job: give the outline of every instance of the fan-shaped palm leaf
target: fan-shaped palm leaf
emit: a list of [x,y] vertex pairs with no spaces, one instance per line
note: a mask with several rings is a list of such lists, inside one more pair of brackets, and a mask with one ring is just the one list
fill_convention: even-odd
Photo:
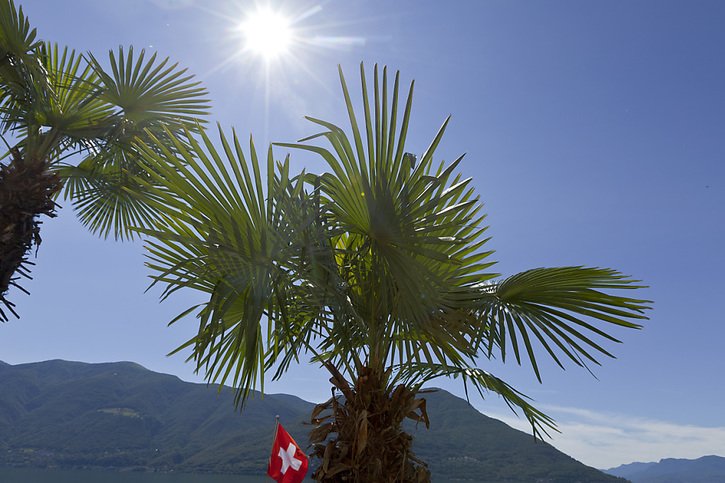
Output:
[[99,95],[95,97],[107,109],[112,109],[112,115],[104,118],[102,136],[97,137],[88,155],[79,166],[67,165],[59,168],[60,174],[67,180],[65,197],[70,199],[81,220],[92,232],[107,236],[112,233],[117,238],[133,238],[131,227],[149,227],[153,217],[158,215],[149,207],[151,192],[140,189],[134,178],[145,175],[137,163],[141,155],[136,149],[136,143],[142,141],[150,146],[151,134],[157,144],[156,151],[162,144],[170,148],[189,131],[198,131],[208,108],[205,89],[187,73],[167,58],[158,62],[155,54],[147,59],[143,50],[136,58],[132,48],[126,55],[121,47],[117,54],[110,52],[111,74],[106,73],[98,60],[91,55],[90,71],[98,78]]
[[43,86],[42,77],[42,66],[35,54],[42,44],[37,38],[37,31],[31,27],[28,19],[24,14],[22,8],[16,9],[13,0],[6,0],[0,3],[0,80],[0,112],[3,122],[3,130],[11,129],[13,125],[12,108],[27,98],[36,86]]
[[103,138],[111,127],[114,111],[113,106],[101,99],[103,89],[99,82],[99,78],[94,69],[72,50],[48,43],[40,53],[51,88],[50,94],[47,98],[39,100],[28,108],[35,114],[35,120],[38,124],[61,132],[69,144],[88,148],[94,140]]
[[145,129],[156,130],[157,134],[164,132],[159,127],[164,126],[170,130],[181,129],[197,123],[208,113],[209,102],[205,99],[206,89],[185,69],[179,68],[177,63],[171,64],[169,57],[157,62],[157,54],[153,54],[147,59],[144,50],[136,57],[131,46],[126,55],[121,47],[117,54],[110,50],[109,55],[111,74],[106,73],[101,64],[93,55],[89,54],[92,65],[100,77],[103,88],[102,98],[110,104],[118,107],[124,123],[124,129],[139,134]]
[[541,376],[536,359],[532,340],[536,340],[541,345],[557,364],[563,367],[559,353],[578,365],[585,366],[587,361],[598,364],[597,354],[613,357],[596,339],[620,342],[596,322],[628,328],[642,328],[634,321],[645,319],[644,312],[649,301],[612,295],[604,290],[628,290],[643,288],[637,282],[611,269],[581,267],[536,268],[495,283],[481,286],[484,294],[480,301],[479,315],[491,323],[486,338],[489,358],[496,351],[505,362],[508,346],[512,349],[517,362],[521,363],[521,353],[524,349],[539,381]]
[[[235,133],[231,141],[220,131],[223,152],[219,152],[203,131],[200,140],[191,138],[188,146],[180,141],[160,152],[146,144],[141,153],[152,162],[147,165],[151,177],[145,188],[157,194],[151,205],[167,215],[154,225],[154,229],[140,230],[154,239],[148,243],[149,257],[148,265],[154,272],[154,283],[166,284],[164,298],[182,288],[193,288],[209,295],[209,301],[196,308],[200,323],[197,335],[181,348],[192,346],[197,368],[205,370],[209,380],[223,382],[232,377],[236,387],[242,388],[237,397],[243,399],[257,382],[261,383],[266,352],[274,333],[269,329],[267,343],[261,325],[263,316],[267,316],[271,324],[279,318],[285,296],[293,282],[284,264],[295,255],[290,252],[288,220],[281,217],[271,197],[280,190],[293,189],[287,174],[289,165],[281,164],[278,178],[274,174],[274,164],[270,149],[266,164],[267,181],[263,182],[255,145],[250,140],[250,156],[246,157]],[[165,186],[164,192],[153,188],[155,184]]]

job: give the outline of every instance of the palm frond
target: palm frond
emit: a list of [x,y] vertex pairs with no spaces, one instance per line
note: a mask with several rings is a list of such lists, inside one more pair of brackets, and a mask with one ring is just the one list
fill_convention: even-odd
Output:
[[42,44],[37,38],[37,34],[36,29],[32,28],[28,19],[23,12],[22,5],[17,9],[13,0],[3,0],[0,4],[0,55],[4,58],[9,55],[21,57],[33,51]]
[[[250,139],[249,156],[245,155],[236,133],[230,141],[220,129],[221,153],[203,131],[199,140],[191,138],[189,148],[179,141],[158,153],[155,147],[146,145],[141,149],[151,181],[140,180],[150,191],[157,185],[166,187],[166,191],[157,191],[151,206],[164,211],[166,217],[157,221],[152,228],[138,230],[151,238],[147,244],[149,256],[147,265],[153,272],[153,283],[164,285],[164,299],[184,287],[207,293],[208,300],[193,310],[200,321],[198,333],[179,349],[192,348],[191,357],[210,382],[222,384],[228,381],[238,388],[237,401],[242,403],[257,384],[263,388],[265,360],[268,345],[274,345],[273,353],[278,353],[290,344],[289,329],[276,333],[273,326],[263,331],[264,317],[272,324],[278,322],[283,312],[289,312],[285,300],[296,285],[284,267],[292,256],[286,237],[289,231],[288,220],[280,217],[276,207],[265,198],[288,188],[291,180],[275,175],[273,157],[270,149],[266,162],[267,181],[262,178],[262,167],[254,145]],[[286,172],[288,167],[280,164],[280,173]]]
[[44,99],[40,99],[30,108],[38,124],[61,132],[70,143],[87,147],[95,140],[106,136],[113,123],[114,107],[101,99],[103,89],[99,82],[99,76],[82,57],[66,47],[62,49],[56,44],[47,43],[42,50],[41,57],[51,88],[49,96]]
[[568,267],[532,269],[507,278],[500,282],[480,285],[482,293],[478,313],[486,330],[482,333],[489,356],[497,351],[505,362],[509,347],[513,352],[516,359],[521,364],[523,351],[540,381],[541,375],[536,359],[534,341],[541,345],[557,364],[563,367],[560,358],[562,354],[577,365],[585,366],[587,362],[599,364],[596,354],[613,357],[596,339],[619,343],[601,324],[632,329],[642,328],[637,322],[648,318],[643,314],[649,307],[650,301],[614,295],[608,292],[616,290],[631,290],[644,288],[638,282],[614,270],[576,266]]
[[467,367],[437,364],[421,364],[414,363],[403,366],[396,379],[405,384],[418,388],[431,381],[442,377],[462,380],[464,386],[467,399],[469,398],[468,386],[472,385],[476,390],[481,398],[485,399],[489,392],[499,395],[515,414],[520,409],[531,425],[535,437],[543,438],[544,434],[549,436],[548,430],[558,431],[553,419],[534,407],[527,396],[517,390],[499,378],[488,372],[475,367]]
[[209,109],[206,89],[185,69],[179,68],[177,63],[172,63],[168,57],[157,62],[157,55],[153,54],[147,59],[144,49],[138,56],[134,55],[133,47],[129,48],[126,54],[121,46],[117,53],[109,51],[110,74],[105,71],[102,65],[93,55],[89,53],[90,64],[100,78],[103,89],[103,100],[119,108],[123,126],[118,135],[128,135],[129,130],[140,136],[144,129],[151,129],[158,137],[165,128],[172,132],[178,129],[188,128],[192,130],[197,123],[203,123]]
[[0,70],[2,74],[4,93],[11,91],[16,87],[23,89],[27,88],[27,79],[25,75],[28,71],[23,72],[19,69],[32,69],[40,67],[36,59],[36,52],[43,43],[37,39],[36,29],[32,28],[28,19],[24,14],[22,6],[17,9],[13,0],[1,0],[0,5]]
[[134,228],[152,226],[163,214],[153,208],[151,202],[158,201],[157,193],[161,188],[149,190],[137,181],[139,177],[148,178],[143,171],[130,172],[126,170],[119,170],[112,167],[94,167],[87,160],[77,166],[67,165],[58,166],[55,171],[64,179],[64,191],[66,199],[72,200],[72,205],[82,224],[92,232],[104,237],[112,235],[117,239],[132,239],[136,235]]
[[3,133],[16,129],[18,123],[28,123],[25,106],[39,96],[46,96],[49,89],[42,63],[38,55],[43,43],[37,39],[37,32],[30,24],[21,7],[17,9],[13,0],[1,0],[0,5],[0,120]]
[[145,175],[140,167],[142,154],[136,145],[143,143],[157,155],[178,145],[188,148],[189,143],[186,137],[200,130],[209,106],[204,88],[176,64],[171,64],[168,58],[157,62],[155,54],[147,59],[143,50],[137,57],[131,48],[127,54],[120,47],[118,54],[110,53],[111,74],[106,73],[98,60],[89,53],[90,63],[83,72],[88,85],[98,85],[93,101],[84,103],[83,120],[97,119],[98,122],[78,126],[83,139],[94,136],[86,157],[77,167],[61,167],[57,170],[69,180],[63,195],[71,200],[82,222],[94,233],[104,236],[112,235],[118,239],[133,238],[133,227],[152,227],[154,219],[162,215],[151,190],[141,189],[136,179]]

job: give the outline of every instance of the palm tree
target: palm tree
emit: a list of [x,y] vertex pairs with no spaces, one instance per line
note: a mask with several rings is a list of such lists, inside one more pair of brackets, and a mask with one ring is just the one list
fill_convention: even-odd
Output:
[[[139,140],[149,141],[148,133],[154,133],[159,142],[169,143],[169,137],[180,137],[188,130],[196,131],[198,123],[208,108],[204,89],[187,74],[167,59],[156,61],[156,55],[134,54],[133,49],[110,52],[110,74],[93,55],[81,56],[70,50],[40,41],[21,8],[16,9],[12,0],[0,0],[0,128],[8,150],[0,166],[0,321],[7,321],[9,313],[18,316],[7,295],[10,286],[22,290],[19,279],[30,276],[30,251],[40,244],[41,216],[52,217],[56,215],[56,198],[65,185],[65,199],[70,199],[82,222],[93,232],[103,236],[113,233],[116,238],[132,237],[131,226],[150,226],[150,221],[157,215],[148,205],[149,194],[140,191],[135,178],[143,175],[137,166],[138,153],[133,144]],[[11,146],[6,137],[14,140]]]
[[528,418],[537,437],[556,426],[550,418],[532,406],[524,395],[481,367],[481,362],[496,357],[529,363],[540,380],[535,345],[562,367],[566,359],[577,365],[598,364],[599,356],[611,356],[601,341],[617,341],[605,327],[638,328],[648,302],[612,293],[640,288],[635,281],[611,269],[583,267],[537,268],[502,279],[492,271],[481,205],[470,181],[457,172],[461,157],[449,164],[433,160],[446,128],[447,119],[419,159],[405,151],[414,84],[400,113],[398,72],[389,91],[387,70],[375,68],[372,91],[361,65],[363,116],[356,116],[342,71],[340,76],[352,137],[335,124],[308,117],[325,131],[296,143],[278,146],[310,151],[326,160],[329,172],[292,174],[289,157],[275,163],[271,146],[264,163],[251,140],[247,156],[235,132],[229,137],[220,128],[218,145],[205,134],[160,149],[140,147],[151,171],[148,189],[161,185],[151,205],[167,214],[150,229],[144,229],[153,283],[164,286],[163,299],[184,288],[206,293],[206,301],[183,312],[172,323],[192,314],[198,319],[198,333],[177,350],[192,349],[190,357],[209,382],[234,385],[237,403],[243,403],[254,387],[263,390],[266,373],[279,379],[294,361],[306,356],[330,372],[333,396],[312,412],[311,450],[321,461],[313,477],[319,481],[393,482],[429,481],[428,468],[411,451],[412,438],[400,428],[404,419],[430,424],[420,387],[437,377],[458,378],[481,394],[495,393]]

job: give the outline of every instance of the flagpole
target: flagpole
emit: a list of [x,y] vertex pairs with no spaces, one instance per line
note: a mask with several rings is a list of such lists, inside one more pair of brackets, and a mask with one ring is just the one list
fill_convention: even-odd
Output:
[[[273,437],[272,446],[273,448],[275,443],[277,436],[279,425],[279,415],[275,415],[275,429]],[[270,464],[271,466],[271,460],[272,456],[270,453],[270,456],[268,460],[268,468]]]
[[280,416],[276,414],[275,419],[275,429],[272,443],[273,445],[277,437],[279,425]]

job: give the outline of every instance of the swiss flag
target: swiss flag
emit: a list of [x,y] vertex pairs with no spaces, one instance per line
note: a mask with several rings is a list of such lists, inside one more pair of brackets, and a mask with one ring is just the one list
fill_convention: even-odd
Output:
[[267,474],[279,483],[300,483],[303,481],[308,469],[308,458],[293,439],[278,422],[276,434],[273,444],[268,466]]

